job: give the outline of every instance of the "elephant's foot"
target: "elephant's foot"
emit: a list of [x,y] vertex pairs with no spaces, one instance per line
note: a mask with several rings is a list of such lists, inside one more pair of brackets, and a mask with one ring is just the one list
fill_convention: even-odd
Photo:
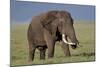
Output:
[[40,60],[45,60],[45,55],[40,55]]

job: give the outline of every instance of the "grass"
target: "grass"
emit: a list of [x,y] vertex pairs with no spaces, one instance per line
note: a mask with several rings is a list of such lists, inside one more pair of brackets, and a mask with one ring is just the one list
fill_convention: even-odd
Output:
[[[74,24],[75,30],[76,31],[76,35],[80,43],[80,45],[83,47],[80,47],[74,50],[70,47],[71,55],[73,56],[69,57],[65,57],[63,52],[60,46],[59,42],[56,43],[55,50],[54,58],[50,59],[47,58],[47,56],[46,56],[46,60],[40,60],[39,57],[39,51],[37,50],[36,49],[35,58],[33,62],[33,65],[40,64],[47,64],[62,63],[78,62],[83,62],[94,61],[95,59],[95,30],[94,23],[92,22],[88,22],[84,21],[86,22],[78,22]],[[29,65],[28,58],[28,49],[27,36],[26,38],[27,32],[28,24],[15,24],[17,25],[12,24],[11,27],[11,66],[22,65]],[[47,55],[47,51],[46,54]]]

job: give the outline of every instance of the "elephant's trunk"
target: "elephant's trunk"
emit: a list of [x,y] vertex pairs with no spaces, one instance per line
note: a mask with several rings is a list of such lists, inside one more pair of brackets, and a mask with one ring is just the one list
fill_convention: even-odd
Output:
[[65,34],[62,34],[62,39],[64,43],[71,45],[77,45],[74,43],[68,42],[66,39]]

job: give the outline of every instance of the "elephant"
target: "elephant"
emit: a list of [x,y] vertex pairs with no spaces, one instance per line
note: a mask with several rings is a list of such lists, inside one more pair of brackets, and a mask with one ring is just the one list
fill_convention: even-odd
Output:
[[[42,13],[38,14],[40,15],[33,16],[31,23],[29,25],[27,33],[27,37],[29,46],[29,61],[33,61],[34,59],[35,50],[38,49],[40,52],[40,60],[44,60],[45,58],[45,53],[47,48],[48,50],[48,58],[53,58],[54,56],[55,43],[58,41],[59,41],[65,55],[66,56],[71,56],[69,48],[69,44],[73,49],[77,48],[77,44],[79,44],[78,40],[77,40],[73,24],[74,24],[73,22],[73,18],[72,18],[70,13],[68,11],[60,10],[53,10],[49,11]],[[71,42],[68,42],[68,38],[69,38]]]

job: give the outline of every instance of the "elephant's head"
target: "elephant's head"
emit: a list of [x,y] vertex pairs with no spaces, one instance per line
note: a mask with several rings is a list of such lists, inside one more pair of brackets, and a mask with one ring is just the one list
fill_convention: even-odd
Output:
[[[46,18],[43,22],[43,24],[49,31],[53,31],[54,34],[55,30],[56,32],[58,28],[58,32],[61,34],[62,38],[62,41],[67,44],[72,45],[70,46],[74,49],[77,47],[77,43],[78,45],[79,43],[76,37],[75,32],[73,25],[73,20],[69,12],[65,11],[50,11],[49,13],[48,11]],[[67,37],[72,41],[70,42],[68,42]]]

